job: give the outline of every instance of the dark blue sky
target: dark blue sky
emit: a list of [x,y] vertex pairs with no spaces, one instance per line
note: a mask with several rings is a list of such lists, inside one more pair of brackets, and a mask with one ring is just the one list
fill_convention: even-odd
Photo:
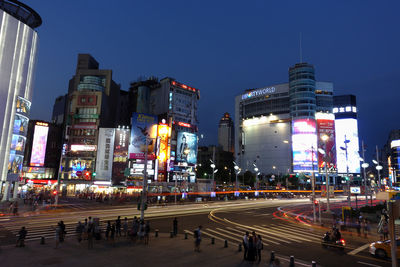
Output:
[[49,120],[55,97],[67,93],[68,81],[75,73],[77,53],[90,53],[100,62],[100,68],[113,70],[113,79],[127,90],[131,81],[141,75],[162,77],[169,76],[201,90],[201,97],[199,109],[200,132],[205,134],[204,144],[217,143],[217,124],[224,112],[234,113],[234,97],[245,89],[259,87],[288,81],[288,68],[299,61],[299,31],[303,37],[303,61],[315,64],[317,80],[334,82],[335,94],[356,94],[358,103],[360,140],[364,139],[368,147],[368,153],[371,157],[375,146],[385,143],[390,130],[400,128],[398,105],[400,95],[398,82],[400,75],[400,31],[398,15],[400,1],[345,0],[339,1],[275,1],[263,0],[241,1],[132,1],[124,0],[112,1],[94,0],[74,1],[27,0],[23,1],[41,14],[44,23],[38,30],[40,40],[32,112],[32,118]]

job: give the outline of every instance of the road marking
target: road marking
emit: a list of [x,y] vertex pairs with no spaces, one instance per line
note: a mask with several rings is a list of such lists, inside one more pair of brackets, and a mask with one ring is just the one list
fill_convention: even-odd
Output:
[[4,219],[0,219],[0,221],[9,221],[11,219],[5,218]]
[[268,213],[265,213],[267,214],[263,214],[253,215],[256,216],[268,216],[272,214]]
[[[295,265],[300,265],[309,267],[310,265],[311,264],[307,264],[297,261],[295,261]],[[285,261],[290,262],[290,261],[289,259],[278,256],[275,256],[275,257]]]
[[366,244],[353,250],[346,254],[350,255],[354,255],[362,251],[368,247],[369,247],[370,244],[368,244],[370,243]]
[[223,236],[227,238],[231,239],[240,243],[241,241],[241,240],[231,236],[221,233],[220,233],[209,228],[207,228],[207,231],[213,232],[215,234],[219,234],[217,235]]
[[370,264],[372,263],[367,263],[359,261],[356,262],[362,264],[369,266],[382,267],[380,265]]

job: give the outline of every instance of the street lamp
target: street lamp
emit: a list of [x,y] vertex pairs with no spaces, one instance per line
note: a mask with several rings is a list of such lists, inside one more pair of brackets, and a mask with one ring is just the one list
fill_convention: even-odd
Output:
[[238,189],[238,175],[240,172],[241,171],[239,167],[236,163],[236,162],[233,161],[234,165],[234,168],[236,176],[236,192]]
[[375,165],[376,165],[376,169],[378,173],[378,187],[380,190],[381,186],[380,170],[384,169],[383,168],[383,166],[379,165],[379,155],[378,146],[376,146],[376,155],[377,159],[376,160],[372,160]]
[[256,184],[255,187],[257,191],[258,188],[258,176],[260,173],[258,168],[256,164],[254,163],[253,162],[254,170],[256,173]]
[[351,207],[351,200],[350,183],[349,173],[348,158],[348,143],[351,141],[346,138],[346,134],[344,137],[344,147],[341,147],[339,148],[345,151],[346,161],[346,174],[348,189],[348,206]]
[[363,173],[364,181],[365,190],[366,206],[368,203],[368,199],[367,188],[367,184],[366,169],[367,168],[369,167],[369,164],[365,162],[361,165],[363,169]]
[[325,167],[325,174],[327,193],[327,211],[330,212],[330,180],[328,176],[328,172],[327,159],[328,156],[326,152],[327,148],[327,141],[329,140],[329,136],[325,134],[321,136],[321,138],[324,143],[324,150],[320,149],[318,149],[319,153],[322,153],[320,154],[324,155]]

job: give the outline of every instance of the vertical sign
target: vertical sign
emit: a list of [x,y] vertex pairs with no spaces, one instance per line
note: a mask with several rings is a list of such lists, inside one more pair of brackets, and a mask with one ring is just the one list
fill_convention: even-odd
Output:
[[[335,134],[334,115],[329,113],[316,113],[317,124],[318,144],[318,148],[324,150],[326,154],[318,153],[318,167],[320,172],[325,172],[325,159],[328,166],[328,172],[336,172],[336,153],[335,138]],[[326,138],[326,141],[323,139]]]
[[315,120],[311,119],[298,119],[292,121],[292,140],[293,162],[293,168],[294,172],[309,172],[316,171],[317,161],[317,144],[316,125]]
[[155,160],[155,149],[157,133],[157,125],[158,121],[156,116],[152,115],[145,114],[139,113],[133,113],[132,120],[132,126],[130,139],[129,152],[129,159],[144,159],[144,156],[146,148],[146,136],[151,139],[148,143],[148,148],[147,146],[148,154],[148,159]]
[[99,128],[99,137],[97,154],[96,169],[96,174],[95,181],[111,181],[112,174],[113,156],[114,150],[115,128]]
[[115,130],[114,153],[112,169],[112,185],[122,185],[123,182],[125,182],[125,177],[124,172],[127,167],[128,154],[129,136],[129,129],[121,129],[119,128]]

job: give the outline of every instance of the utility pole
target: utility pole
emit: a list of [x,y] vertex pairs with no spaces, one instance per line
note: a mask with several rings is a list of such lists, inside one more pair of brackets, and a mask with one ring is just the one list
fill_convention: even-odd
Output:
[[[366,170],[365,172],[366,167],[363,167],[364,184],[365,188],[364,191],[365,191],[366,207],[368,204],[368,196],[367,187],[367,183]],[[365,166],[364,164],[367,164],[366,162],[365,155],[364,143],[362,140],[362,156],[364,160],[364,163],[363,164]]]
[[397,261],[397,249],[395,235],[395,225],[394,220],[395,222],[394,213],[394,206],[393,200],[390,200],[390,198],[388,203],[389,207],[389,229],[391,244],[391,251],[392,267],[396,267],[398,266]]
[[378,173],[378,187],[380,190],[381,186],[381,181],[380,172],[381,166],[379,164],[379,152],[377,144],[376,147],[376,152],[377,160],[377,164],[376,168]]
[[312,198],[313,216],[313,222],[316,223],[316,217],[315,200],[315,181],[314,164],[314,149],[312,145],[311,149],[312,149],[311,153],[312,151]]
[[61,152],[59,164],[59,168],[57,178],[57,190],[56,188],[57,194],[55,196],[55,204],[56,208],[58,206],[60,190],[61,179],[62,163],[63,154],[63,150],[62,148]]
[[145,146],[145,151],[144,166],[143,175],[144,173],[143,182],[142,194],[141,203],[141,215],[140,219],[142,220],[144,219],[144,215],[145,205],[147,201],[147,192],[146,194],[147,186],[147,171],[148,145],[148,138],[146,135]]
[[214,166],[213,170],[212,179],[212,190],[215,191],[215,185],[214,187],[215,179],[215,170],[214,172],[215,166],[215,146],[213,146],[213,157],[212,162]]

